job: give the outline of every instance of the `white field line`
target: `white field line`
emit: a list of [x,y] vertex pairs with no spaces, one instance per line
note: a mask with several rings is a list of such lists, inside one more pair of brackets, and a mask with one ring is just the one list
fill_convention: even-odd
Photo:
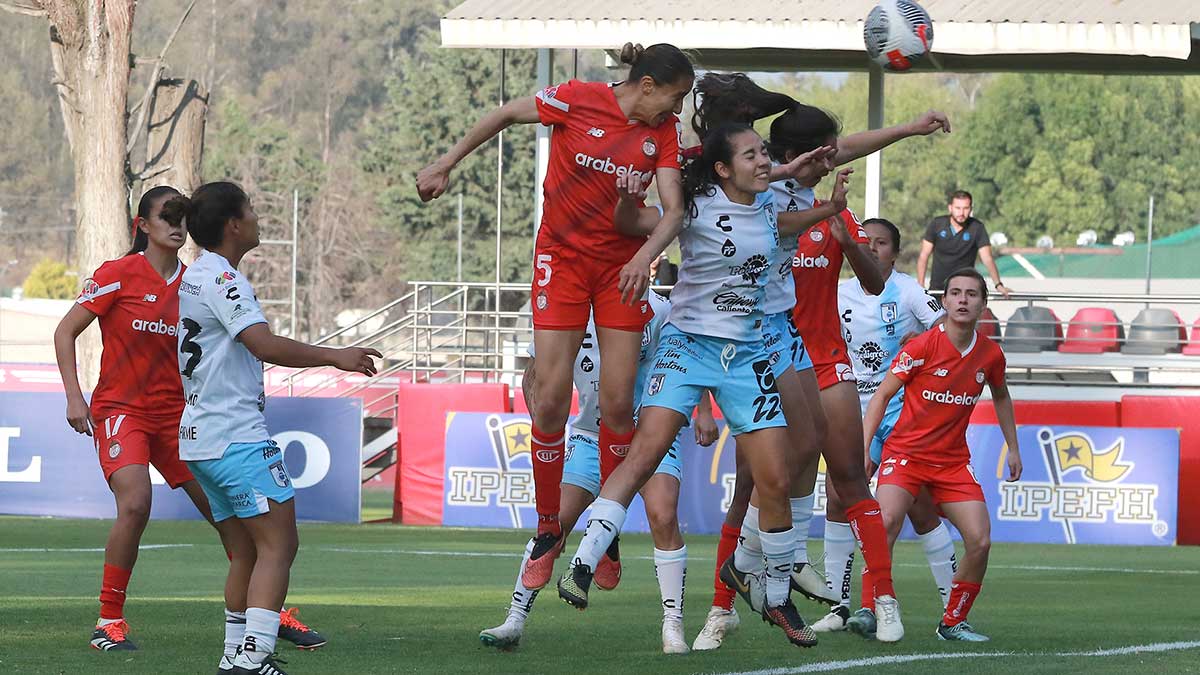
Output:
[[[105,548],[102,547],[98,548],[0,548],[0,553],[101,553],[105,552]],[[152,545],[139,545],[139,551],[164,549],[191,548],[193,544],[156,544]]]
[[1043,658],[1052,657],[1065,658],[1119,656],[1133,654],[1174,651],[1192,649],[1200,647],[1200,641],[1157,643],[1081,652],[975,652],[914,654],[872,657],[848,660],[814,663],[796,667],[784,667],[759,670],[721,673],[716,675],[790,675],[808,673],[836,671],[845,669],[893,665],[922,661],[958,659],[1025,657]]
[[[498,552],[398,549],[393,548],[381,549],[369,549],[321,546],[316,549],[321,551],[344,553],[404,555],[440,557],[489,558],[523,558],[523,552]],[[1160,569],[1038,565],[1002,565],[990,564],[988,570],[1042,571],[1053,572],[1094,572],[1140,574],[1183,575],[1200,575],[1200,570],[1192,569]],[[699,562],[715,562],[714,558],[707,556],[698,556],[688,555],[689,560]],[[926,568],[928,564],[908,563],[895,563],[893,567]],[[622,555],[623,559],[654,561],[652,556]]]

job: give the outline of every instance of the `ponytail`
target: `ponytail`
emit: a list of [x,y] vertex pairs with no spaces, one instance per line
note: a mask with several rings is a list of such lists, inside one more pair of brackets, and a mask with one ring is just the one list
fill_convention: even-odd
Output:
[[725,123],[738,123],[751,125],[757,120],[790,110],[799,105],[791,96],[767,90],[758,85],[744,73],[710,73],[706,73],[697,83],[693,96],[700,99],[695,105],[696,112],[692,120],[693,129],[703,141],[711,130]]
[[[173,186],[155,186],[144,193],[139,201],[136,215],[143,220],[147,220],[151,217],[153,206],[158,199],[167,195],[176,195],[177,199],[183,197]],[[140,228],[135,227],[133,233],[133,241],[131,249],[125,254],[128,255],[143,252],[148,248],[149,242],[148,235]],[[160,216],[166,220],[166,203],[164,203]],[[179,221],[167,221],[176,223]]]

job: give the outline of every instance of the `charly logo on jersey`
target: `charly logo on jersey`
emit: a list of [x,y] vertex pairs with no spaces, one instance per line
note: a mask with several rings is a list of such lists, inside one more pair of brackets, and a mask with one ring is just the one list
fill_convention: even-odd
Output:
[[[996,515],[999,519],[1017,521],[1056,521],[1062,525],[1067,543],[1076,543],[1075,525],[1079,524],[1111,522],[1126,525],[1150,526],[1152,533],[1159,538],[1166,537],[1171,527],[1159,517],[1157,506],[1159,487],[1152,483],[1130,482],[1130,475],[1136,468],[1136,463],[1123,457],[1127,437],[1119,435],[1107,447],[1095,441],[1091,432],[1080,429],[1069,429],[1057,433],[1051,428],[1043,427],[1037,431],[1037,444],[1048,481],[1029,480],[1029,470],[1020,482],[999,482],[1001,503]],[[1005,465],[1005,446],[999,464],[1001,468]]]
[[586,355],[584,355],[580,362],[580,368],[583,372],[588,373],[592,372],[594,369],[594,362]]
[[647,137],[643,140],[642,147],[643,153],[648,157],[654,157],[658,151],[657,146],[653,138]]
[[724,257],[731,257],[735,255],[737,251],[736,245],[731,240],[727,238],[722,245],[721,252]]
[[814,269],[823,269],[828,267],[830,263],[828,258],[823,254],[817,257],[812,257],[801,252],[793,258],[792,266],[795,268]]
[[744,281],[757,284],[759,276],[769,268],[769,261],[765,255],[757,254],[748,259],[740,265],[732,266],[728,267],[730,276],[740,276]]
[[896,321],[898,317],[898,308],[896,302],[887,302],[881,304],[880,308],[881,314],[881,318],[884,323],[892,323]]
[[605,130],[595,127],[591,127],[587,132],[588,135],[597,138],[602,138],[605,134]]
[[748,314],[758,307],[758,299],[754,297],[747,297],[730,290],[726,290],[718,293],[714,296],[712,301],[717,311],[722,312]]
[[876,371],[885,361],[889,355],[887,351],[877,343],[873,341],[868,341],[862,345],[855,351],[855,355],[868,371]]

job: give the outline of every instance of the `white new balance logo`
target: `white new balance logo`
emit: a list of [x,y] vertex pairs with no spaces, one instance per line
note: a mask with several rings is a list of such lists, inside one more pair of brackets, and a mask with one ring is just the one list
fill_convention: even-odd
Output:
[[596,138],[602,138],[605,134],[604,130],[594,127],[593,127],[588,130],[587,134]]
[[158,297],[154,294],[146,294],[143,299],[146,302],[156,302],[157,298]]
[[944,368],[938,368],[933,374],[937,377],[944,377],[948,375],[948,370]]

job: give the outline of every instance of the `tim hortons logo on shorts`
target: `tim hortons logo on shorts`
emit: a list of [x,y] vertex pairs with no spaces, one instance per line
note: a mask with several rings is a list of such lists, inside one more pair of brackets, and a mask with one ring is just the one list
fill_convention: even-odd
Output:
[[624,166],[619,166],[613,163],[611,157],[595,158],[582,152],[575,155],[575,160],[578,165],[609,175],[634,177],[644,182],[652,175],[648,172],[635,171],[633,163]]
[[829,259],[823,254],[818,257],[809,256],[803,253],[801,253],[793,258],[793,267],[806,268],[806,269],[825,268],[829,267]]
[[132,321],[132,327],[134,331],[145,332],[161,335],[174,336],[177,334],[177,327],[173,324],[167,324],[161,319],[154,321],[149,321],[141,319],[136,319]]
[[978,395],[974,396],[964,393],[956,394],[948,390],[939,392],[935,392],[925,389],[922,393],[922,397],[926,400],[945,404],[969,406],[975,405],[979,399]]

